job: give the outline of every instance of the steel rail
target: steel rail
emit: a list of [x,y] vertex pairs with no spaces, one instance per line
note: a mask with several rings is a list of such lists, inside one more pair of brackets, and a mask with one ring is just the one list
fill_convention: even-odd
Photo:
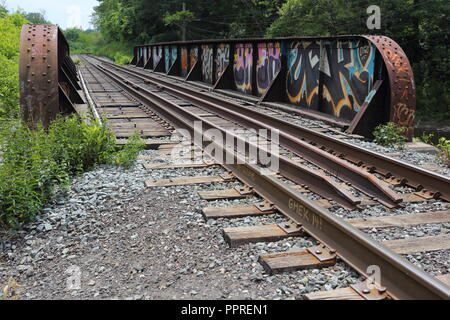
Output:
[[[300,185],[306,185],[312,191],[327,199],[335,201],[344,207],[350,210],[356,209],[356,206],[361,202],[352,193],[345,189],[338,183],[334,181],[318,170],[313,170],[304,165],[295,162],[285,157],[279,156],[277,152],[272,152],[266,149],[263,149],[267,156],[274,161],[279,164],[279,173],[286,178]],[[251,150],[256,150],[257,157],[259,158],[261,148],[256,144],[244,140],[240,137],[227,130],[225,130],[229,138],[234,139],[231,141],[237,141],[236,145],[244,147],[242,151]],[[131,82],[113,71],[110,71],[125,83],[129,83],[133,88],[151,95],[161,103],[163,99],[140,86]],[[195,115],[190,115],[191,120],[200,122],[209,129],[214,129],[224,131],[211,121]],[[104,67],[97,67],[101,69],[106,70]],[[258,161],[258,159],[253,160]]]
[[363,163],[374,171],[387,177],[394,176],[404,179],[405,184],[417,190],[428,190],[436,197],[450,202],[450,179],[442,175],[378,153],[352,144],[286,121],[260,112],[253,108],[246,107],[225,99],[193,90],[153,76],[149,73],[135,68],[123,67],[101,60],[101,62],[125,71],[136,72],[150,80],[157,82],[167,89],[175,89],[194,96],[205,99],[212,103],[216,103],[220,104],[228,109],[258,120],[269,126],[282,129],[285,133],[302,140],[314,142],[318,146],[322,146],[333,151],[341,157],[353,162],[359,163]]
[[[260,168],[254,164],[240,162],[239,156],[214,141],[207,144],[213,143],[218,150],[223,150],[224,154],[234,160],[233,164],[224,164],[224,166],[243,182],[254,188],[255,192],[275,205],[279,211],[289,217],[297,223],[302,224],[303,229],[320,241],[331,248],[336,249],[340,258],[351,266],[361,274],[367,277],[367,267],[371,265],[378,265],[382,273],[381,284],[386,286],[390,296],[396,299],[450,299],[450,288],[440,281],[422,271],[400,256],[394,253],[362,232],[313,202],[272,176],[268,175],[260,175]],[[188,130],[193,136],[204,133],[193,126],[188,119],[190,115],[187,111],[164,99],[155,99],[156,95],[150,92],[144,93],[117,77],[109,70],[99,68],[111,79],[143,103],[153,112],[178,127]]]
[[[319,148],[308,143],[283,131],[283,127],[272,127],[257,119],[259,117],[251,117],[210,102],[205,99],[199,98],[178,90],[170,88],[167,90],[165,87],[165,91],[187,100],[210,111],[255,130],[264,129],[271,131],[275,129],[279,130],[279,142],[281,146],[311,162],[338,178],[349,183],[355,188],[369,196],[375,198],[381,203],[391,208],[397,207],[403,199],[388,187],[386,183],[378,179],[371,174],[352,164]],[[153,85],[159,84],[139,75],[134,75],[131,71],[125,70],[123,71]]]
[[[96,104],[92,98],[88,89],[85,83],[84,78],[81,71],[78,72],[79,75],[81,84],[86,96],[88,104],[95,119],[101,124],[102,124],[102,120],[98,113]],[[92,76],[92,74],[89,69],[89,73],[90,72]],[[85,59],[84,59],[85,61],[87,60]]]

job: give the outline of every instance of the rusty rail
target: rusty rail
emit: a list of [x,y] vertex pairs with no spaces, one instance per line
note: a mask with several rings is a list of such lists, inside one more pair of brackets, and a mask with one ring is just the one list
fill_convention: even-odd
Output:
[[[100,60],[104,63],[133,75],[142,77],[143,80],[156,85],[162,86],[169,92],[180,95],[189,100],[198,102],[204,100],[208,101],[208,105],[212,104],[220,105],[229,112],[233,111],[240,115],[259,121],[259,125],[268,126],[279,129],[288,135],[297,139],[292,146],[286,145],[288,149],[295,150],[300,146],[304,146],[305,141],[313,142],[319,150],[324,149],[333,151],[339,157],[360,165],[363,164],[374,172],[381,174],[386,177],[394,176],[403,180],[405,184],[419,191],[426,190],[437,197],[450,202],[450,179],[444,176],[383,155],[309,129],[271,116],[249,107],[241,105],[214,95],[192,90],[185,86],[178,85],[169,79],[165,80],[153,76],[147,71],[119,66]],[[384,192],[383,186],[374,188],[369,184],[364,184],[353,179],[354,184],[363,192],[375,196],[383,201],[383,196],[378,192]],[[329,170],[345,180],[349,180],[348,176],[341,177],[347,173],[341,169],[339,159]],[[306,148],[301,148],[296,152],[302,152],[308,159],[313,159],[311,155],[308,157]],[[390,199],[396,203],[400,201],[391,194]],[[383,203],[389,206],[394,205],[389,199]],[[202,101],[203,106],[207,105]]]
[[[234,150],[224,150],[221,144],[213,142],[218,151],[223,151],[228,159],[234,159],[234,164],[225,164],[224,166],[243,182],[252,187],[254,191],[275,205],[277,209],[297,223],[302,225],[303,229],[330,248],[335,249],[341,258],[363,275],[367,276],[366,271],[369,265],[378,265],[382,271],[382,285],[386,287],[390,296],[399,299],[450,299],[450,290],[446,285],[425,273],[398,255],[389,250],[363,233],[314,203],[275,178],[269,175],[261,175],[259,166],[247,163],[241,164],[243,159],[238,160],[239,156],[235,154]],[[160,97],[143,86],[125,78],[115,71],[103,67],[99,67],[105,74],[136,98],[144,103],[149,110],[178,127],[188,130],[193,134],[205,135],[205,131],[194,127],[193,122],[201,119],[173,103]]]

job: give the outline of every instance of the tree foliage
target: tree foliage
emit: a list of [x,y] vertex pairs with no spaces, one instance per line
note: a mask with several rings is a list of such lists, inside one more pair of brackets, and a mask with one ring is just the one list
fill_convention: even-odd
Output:
[[[187,28],[187,39],[197,39],[263,36],[267,27],[271,24],[278,15],[278,11],[285,0],[175,0],[168,1],[164,0],[145,1],[141,0],[100,0],[98,5],[94,10],[93,20],[95,25],[108,39],[133,41],[137,43],[180,40],[181,36],[180,24],[181,20]],[[183,11],[183,1],[187,7]]]
[[18,65],[19,57],[20,35],[22,24],[28,23],[24,16],[18,13],[9,14],[6,12],[0,18],[0,118],[6,118],[17,117],[19,114],[19,70]]

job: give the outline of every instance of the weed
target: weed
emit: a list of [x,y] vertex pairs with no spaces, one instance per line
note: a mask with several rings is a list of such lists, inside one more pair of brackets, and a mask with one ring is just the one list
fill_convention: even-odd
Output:
[[125,168],[130,168],[135,162],[137,158],[139,152],[144,148],[145,144],[137,132],[135,132],[128,140],[127,144],[119,151],[114,155],[113,160],[113,164],[121,166]]
[[379,144],[388,147],[395,147],[402,148],[406,140],[405,134],[407,129],[392,122],[385,123],[387,124],[380,125],[376,127],[373,133],[374,137],[374,141]]
[[438,159],[450,166],[450,139],[446,139],[445,137],[441,137],[439,140],[437,145],[435,145],[439,150]]

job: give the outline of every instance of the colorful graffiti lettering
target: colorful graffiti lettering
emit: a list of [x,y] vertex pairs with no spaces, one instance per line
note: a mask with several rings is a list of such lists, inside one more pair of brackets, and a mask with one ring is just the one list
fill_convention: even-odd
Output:
[[219,44],[217,48],[216,59],[216,79],[219,79],[229,64],[230,46],[227,44]]
[[203,45],[202,48],[202,71],[203,81],[210,84],[213,84],[213,47],[210,45]]
[[176,46],[172,46],[171,49],[171,56],[169,69],[169,71],[172,66],[173,66],[176,61],[178,57],[178,47]]
[[162,57],[162,47],[160,46],[158,47],[153,47],[153,68],[157,68],[156,67],[159,63]]
[[317,109],[318,103],[318,94],[319,70],[320,44],[316,42],[293,42],[288,52],[288,65],[287,88],[287,93],[289,101],[300,106],[310,108]]
[[334,41],[324,45],[321,69],[323,80],[323,93],[322,98],[321,111],[351,120],[360,109],[366,98],[372,88],[373,82],[375,55],[375,48],[366,41],[354,41],[338,42]]
[[251,44],[238,44],[235,46],[234,65],[233,67],[235,83],[237,90],[242,91],[240,92],[251,94],[252,92],[252,77],[253,55],[253,49]]
[[[352,119],[363,103],[373,85],[373,79],[375,55],[375,48],[364,41],[334,41],[322,42],[318,41],[313,43],[297,43],[293,45],[288,58],[289,73],[287,80],[287,93],[290,101],[301,106],[316,109],[331,114],[343,118]],[[319,100],[319,89],[322,89],[322,94]],[[323,88],[318,88],[320,83]]]
[[196,47],[194,47],[190,49],[190,68],[193,68],[196,63],[197,63],[198,57],[198,48]]
[[273,80],[279,72],[281,68],[281,56],[280,43],[262,43],[258,45],[257,79],[257,86],[259,95],[262,95],[266,92]]

